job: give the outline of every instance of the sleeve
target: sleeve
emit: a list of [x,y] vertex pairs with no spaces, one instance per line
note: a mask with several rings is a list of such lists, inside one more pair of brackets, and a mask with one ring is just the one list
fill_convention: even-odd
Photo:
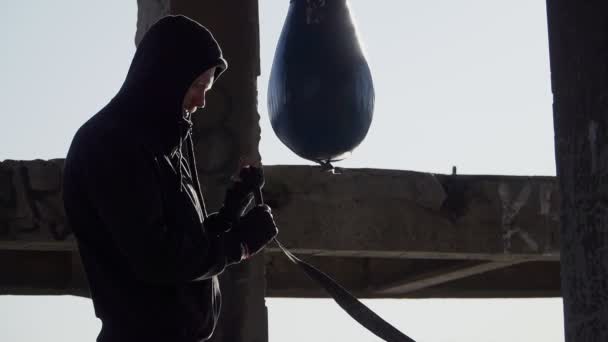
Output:
[[[171,205],[179,212],[166,215],[159,175],[156,171],[153,156],[147,157],[144,150],[135,146],[124,146],[118,151],[101,148],[89,156],[85,174],[85,185],[90,201],[119,251],[123,254],[136,277],[143,281],[159,283],[174,283],[206,279],[221,273],[227,265],[240,261],[240,242],[231,234],[208,234],[204,229],[193,205],[185,201]],[[167,220],[168,216],[176,217],[180,220]]]

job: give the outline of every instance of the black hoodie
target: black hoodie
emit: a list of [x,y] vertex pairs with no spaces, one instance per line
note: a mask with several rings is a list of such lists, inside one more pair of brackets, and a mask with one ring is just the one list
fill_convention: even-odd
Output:
[[67,216],[76,238],[89,283],[96,314],[103,323],[98,342],[134,341],[193,342],[209,338],[213,332],[219,313],[221,301],[217,276],[228,265],[240,261],[240,242],[227,233],[218,235],[207,232],[202,224],[205,217],[204,204],[196,183],[194,166],[182,157],[180,145],[190,132],[188,122],[182,119],[182,102],[187,89],[198,76],[210,67],[217,66],[216,79],[227,67],[219,46],[209,31],[199,24],[183,16],[167,16],[150,28],[139,45],[124,83],[116,96],[104,108],[85,123],[75,134],[66,159],[64,175],[64,203]]

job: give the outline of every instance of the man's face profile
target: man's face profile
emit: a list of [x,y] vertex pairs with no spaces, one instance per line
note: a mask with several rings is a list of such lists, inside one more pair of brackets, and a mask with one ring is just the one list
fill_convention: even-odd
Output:
[[183,108],[191,114],[199,108],[205,108],[205,100],[206,92],[210,90],[213,84],[216,67],[212,67],[204,72],[198,77],[194,81],[186,93],[184,99],[183,104]]

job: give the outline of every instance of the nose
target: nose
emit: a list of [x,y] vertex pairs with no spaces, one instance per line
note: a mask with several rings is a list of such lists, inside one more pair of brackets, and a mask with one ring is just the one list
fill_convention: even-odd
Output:
[[206,101],[206,91],[203,91],[200,97],[198,107],[203,108],[205,107]]

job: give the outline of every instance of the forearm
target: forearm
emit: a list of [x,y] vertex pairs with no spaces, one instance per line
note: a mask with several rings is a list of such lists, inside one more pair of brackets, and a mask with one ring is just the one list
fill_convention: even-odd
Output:
[[224,271],[227,266],[240,262],[242,258],[241,238],[236,234],[231,232],[212,232],[199,226],[191,226],[186,229],[168,229],[169,235],[164,239],[165,243],[157,248],[157,252],[149,252],[158,262],[158,267],[150,269],[149,263],[143,261],[141,257],[135,257],[140,260],[138,269],[143,270],[142,275],[146,281],[157,282],[185,282],[206,279],[218,275]]

